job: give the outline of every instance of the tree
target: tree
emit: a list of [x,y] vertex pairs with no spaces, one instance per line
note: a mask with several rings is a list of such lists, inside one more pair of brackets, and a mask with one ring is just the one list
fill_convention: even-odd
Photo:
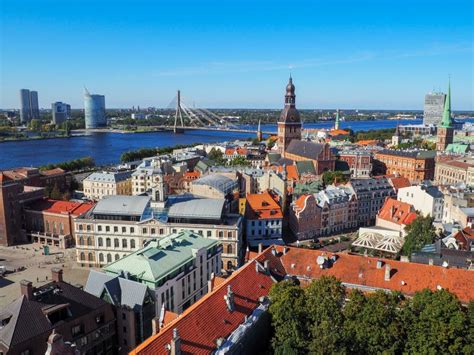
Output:
[[208,158],[216,165],[223,165],[226,163],[226,159],[224,157],[223,153],[220,149],[212,148],[210,152],[207,155]]
[[311,335],[308,345],[309,352],[317,354],[336,353],[340,353],[344,352],[343,329],[344,320],[342,310],[345,297],[345,291],[340,281],[332,276],[324,276],[313,282],[305,289],[306,309],[308,316],[308,329]]
[[466,344],[463,350],[464,354],[474,354],[474,300],[471,300],[468,305],[467,310],[467,327]]
[[230,167],[231,166],[250,166],[251,164],[245,157],[241,156],[238,156],[234,158],[229,162]]
[[446,290],[433,291],[426,289],[415,294],[414,296],[403,309],[404,326],[406,330],[406,336],[404,352],[415,354],[459,354],[465,349],[466,337],[467,318],[458,299],[453,294]]
[[428,244],[432,244],[437,236],[436,234],[436,230],[433,224],[434,219],[432,217],[428,216],[425,217],[420,215],[410,224],[404,229],[407,233],[405,238],[405,242],[402,249],[402,254],[410,257],[412,253],[420,250],[424,246]]
[[35,132],[40,132],[42,129],[42,124],[40,120],[36,119],[32,119],[30,122],[29,127],[30,125],[30,130],[31,130]]
[[350,353],[368,353],[370,354],[388,352],[389,353],[400,353],[402,349],[403,329],[401,320],[398,310],[400,306],[400,295],[395,293],[390,294],[382,291],[378,291],[365,297],[361,291],[356,290],[351,292],[349,299],[344,309],[345,320],[344,327],[346,344]]
[[[275,331],[272,341],[272,346],[276,354],[292,354],[305,353],[306,343],[306,320],[305,297],[304,290],[298,286],[294,280],[286,280],[272,286],[269,294],[270,302],[269,311],[272,321],[272,325]],[[294,352],[289,352],[291,348]]]
[[325,185],[330,185],[336,182],[339,183],[343,183],[347,181],[347,179],[344,175],[342,171],[325,171],[322,176],[322,179]]
[[59,189],[57,184],[56,183],[50,193],[50,198],[56,200],[61,200],[63,196],[62,195]]

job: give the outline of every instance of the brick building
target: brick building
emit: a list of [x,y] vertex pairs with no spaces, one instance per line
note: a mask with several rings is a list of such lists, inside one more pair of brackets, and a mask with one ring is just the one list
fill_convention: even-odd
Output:
[[407,178],[413,182],[419,182],[425,180],[433,180],[435,173],[435,160],[436,152],[432,151],[411,151],[389,150],[382,150],[382,151],[375,153],[375,159],[374,164],[377,165],[376,170],[384,175],[399,175]]
[[297,140],[292,140],[289,144],[284,156],[287,159],[294,161],[311,161],[314,166],[316,174],[320,175],[325,171],[334,171],[336,159],[330,148],[329,144],[325,143],[323,144]]
[[35,201],[24,207],[25,225],[25,230],[27,235],[31,241],[58,246],[62,248],[67,248],[74,245],[74,229],[73,220],[89,211],[95,205],[92,203],[87,203],[64,201],[48,199],[44,199]]
[[15,355],[42,355],[46,352],[48,339],[53,331],[62,335],[65,341],[74,342],[80,354],[115,354],[115,317],[111,305],[100,299],[87,293],[81,289],[63,281],[62,270],[57,268],[52,268],[52,282],[34,289],[31,282],[25,280],[21,281],[21,297],[6,306],[0,314],[0,353]]
[[321,224],[321,216],[322,210],[313,194],[304,194],[299,197],[292,205],[289,212],[289,227],[293,235],[299,240],[309,240],[314,239],[320,234]]
[[373,166],[372,161],[373,161],[371,153],[364,151],[354,151],[344,150],[339,152],[339,159],[347,163],[352,178],[368,178],[372,174],[372,170]]

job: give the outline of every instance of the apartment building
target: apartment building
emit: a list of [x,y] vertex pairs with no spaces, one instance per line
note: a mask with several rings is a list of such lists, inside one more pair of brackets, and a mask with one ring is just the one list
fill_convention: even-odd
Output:
[[474,158],[466,158],[468,157],[460,159],[443,161],[439,161],[436,163],[435,176],[435,183],[442,185],[454,185],[465,184],[470,186],[474,186]]
[[398,189],[397,200],[410,204],[423,215],[433,217],[436,222],[441,222],[443,215],[444,196],[437,187],[426,184],[417,185]]
[[110,275],[119,275],[125,273],[129,279],[145,284],[150,289],[155,292],[155,314],[160,314],[163,308],[177,314],[181,313],[208,292],[208,283],[213,275],[220,274],[221,256],[222,248],[216,240],[204,238],[197,234],[189,231],[183,231],[178,233],[173,233],[163,237],[150,240],[141,248],[127,256],[106,266],[103,270]]
[[83,189],[85,197],[91,200],[100,200],[106,196],[121,195],[132,195],[131,180],[131,171],[114,172],[104,171],[102,172],[95,172],[93,173],[83,180]]
[[435,173],[435,160],[436,152],[432,151],[414,150],[410,151],[394,150],[383,150],[376,153],[374,163],[377,167],[376,170],[386,175],[399,175],[407,178],[412,182],[420,182],[426,180],[433,180]]

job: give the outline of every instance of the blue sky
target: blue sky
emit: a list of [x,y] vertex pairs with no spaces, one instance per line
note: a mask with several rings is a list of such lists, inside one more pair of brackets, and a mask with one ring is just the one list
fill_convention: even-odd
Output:
[[297,91],[297,106],[301,108],[353,108],[422,109],[425,92],[435,89],[445,90],[451,74],[454,109],[474,109],[473,5],[471,0],[353,1],[287,1],[209,1],[77,0],[57,1],[35,0],[0,0],[1,89],[0,108],[19,107],[18,89],[29,88],[39,90],[40,107],[49,107],[52,101],[65,101],[76,107],[82,107],[83,86],[87,86],[90,92],[106,95],[106,107],[156,106],[166,107],[180,88],[187,103],[205,107],[235,107],[280,108],[283,104],[284,87],[291,69]]

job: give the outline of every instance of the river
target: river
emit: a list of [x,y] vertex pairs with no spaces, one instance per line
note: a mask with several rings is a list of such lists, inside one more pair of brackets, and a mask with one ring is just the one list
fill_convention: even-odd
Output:
[[[168,132],[138,133],[133,134],[115,133],[95,133],[85,136],[65,138],[10,142],[0,143],[0,169],[5,169],[24,166],[38,166],[65,161],[87,156],[93,157],[98,165],[118,163],[120,155],[126,151],[147,147],[157,147],[172,146],[181,144],[208,143],[235,140],[254,136],[244,133],[240,133],[220,131],[192,130],[179,135]],[[376,121],[341,121],[341,129],[350,128],[356,131],[373,129],[392,128],[396,126],[399,121],[393,120],[380,120]],[[331,128],[335,122],[324,122],[322,123],[309,123],[303,126],[307,128]],[[276,125],[262,125],[262,131],[276,131]],[[421,123],[421,120],[403,120],[403,124]],[[247,129],[256,129],[256,126],[241,126]]]

